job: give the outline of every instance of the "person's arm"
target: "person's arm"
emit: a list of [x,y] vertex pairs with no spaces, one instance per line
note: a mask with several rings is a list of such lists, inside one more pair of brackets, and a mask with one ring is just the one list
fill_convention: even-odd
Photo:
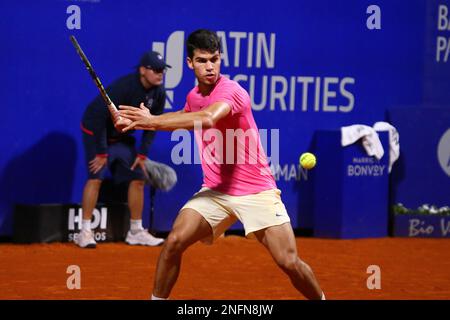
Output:
[[134,129],[172,131],[178,129],[194,129],[194,125],[201,125],[201,128],[205,129],[213,127],[218,121],[226,116],[231,112],[231,108],[229,104],[224,102],[216,102],[203,110],[195,112],[184,112],[182,111],[167,113],[157,116],[151,115],[147,108],[142,104],[137,108],[129,106],[119,106],[120,111],[120,115],[132,121],[130,125],[123,129],[123,132]]

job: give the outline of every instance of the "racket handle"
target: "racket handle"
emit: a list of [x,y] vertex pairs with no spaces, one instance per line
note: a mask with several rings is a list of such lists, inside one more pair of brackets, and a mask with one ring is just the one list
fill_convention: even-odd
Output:
[[114,121],[114,122],[120,120],[121,120],[121,116],[118,114],[119,112],[117,108],[112,101],[111,104],[108,105],[108,108],[112,117]]
[[108,107],[110,111],[110,112],[114,112],[114,113],[118,112],[118,110],[114,104],[112,101],[110,105],[108,105]]

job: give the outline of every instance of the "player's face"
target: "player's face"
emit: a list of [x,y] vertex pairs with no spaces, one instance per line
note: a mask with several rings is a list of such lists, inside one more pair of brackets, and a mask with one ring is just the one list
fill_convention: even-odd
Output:
[[141,81],[145,88],[149,88],[153,86],[157,86],[162,84],[163,80],[164,70],[157,70],[149,69],[144,67],[140,67],[140,69]]
[[204,50],[194,49],[194,54],[192,59],[187,58],[188,66],[193,69],[196,77],[200,85],[210,86],[214,85],[217,81],[220,74],[221,56],[218,50],[213,53]]

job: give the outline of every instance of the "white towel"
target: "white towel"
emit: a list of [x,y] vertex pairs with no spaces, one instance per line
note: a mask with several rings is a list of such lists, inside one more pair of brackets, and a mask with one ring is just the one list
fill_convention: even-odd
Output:
[[399,140],[399,136],[398,132],[395,127],[390,124],[387,122],[376,122],[373,127],[376,131],[388,131],[389,133],[389,167],[388,172],[391,172],[394,163],[399,157],[400,149]]
[[379,161],[384,154],[384,150],[378,135],[374,129],[370,127],[365,125],[358,124],[349,126],[341,127],[341,145],[346,146],[351,144],[362,138],[362,144],[366,151],[369,156],[375,156]]

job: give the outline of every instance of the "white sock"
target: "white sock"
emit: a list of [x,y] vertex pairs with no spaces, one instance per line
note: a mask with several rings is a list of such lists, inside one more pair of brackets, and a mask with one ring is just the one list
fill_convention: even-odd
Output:
[[322,293],[321,300],[326,300],[324,293],[323,291]]
[[143,220],[136,220],[130,219],[130,229],[133,234],[134,234],[142,230],[143,230],[142,221]]
[[82,230],[91,231],[91,220],[89,219],[82,219]]
[[163,298],[157,297],[152,294],[151,299],[152,300],[167,300],[167,298]]

